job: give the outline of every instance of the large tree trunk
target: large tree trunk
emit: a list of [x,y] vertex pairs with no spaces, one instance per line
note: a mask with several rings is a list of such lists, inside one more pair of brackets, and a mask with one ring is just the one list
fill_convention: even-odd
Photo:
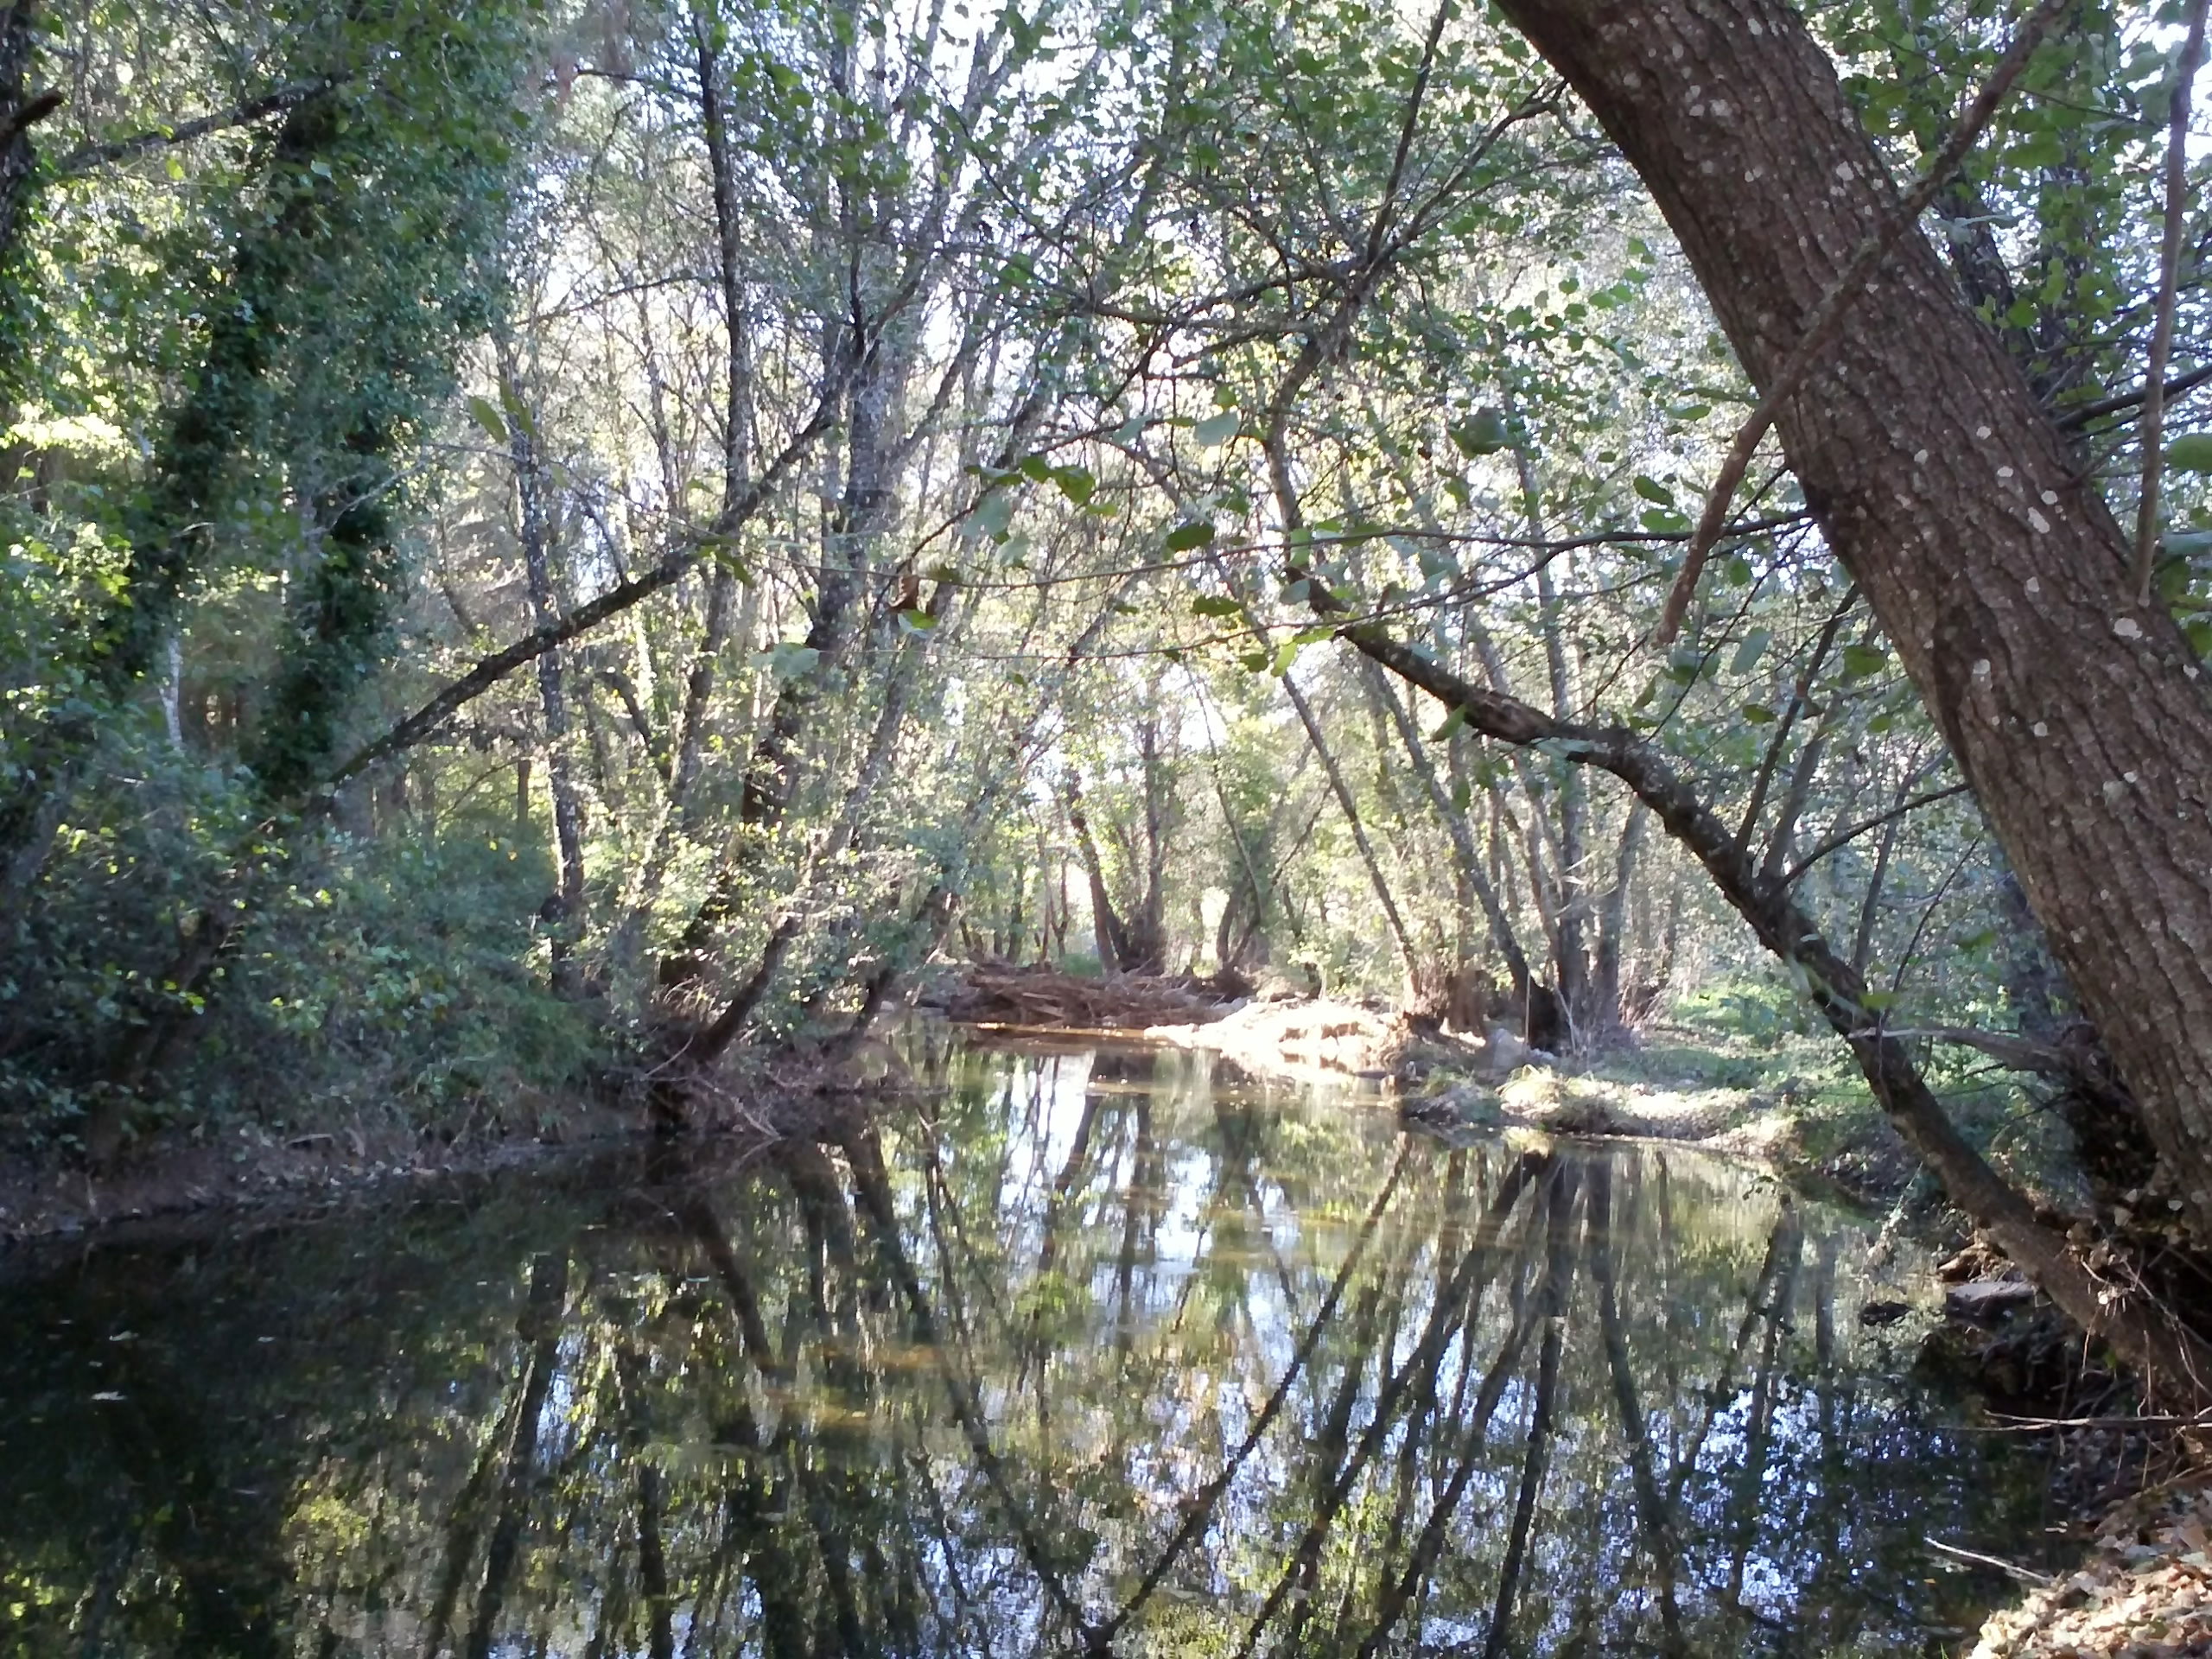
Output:
[[[1838,556],[1864,590],[1960,762],[2088,1014],[2103,1034],[2202,1236],[2212,1234],[2212,725],[2194,654],[2165,611],[2133,604],[2124,538],[1994,334],[1976,319],[1923,238],[1904,238],[1777,422],[1788,460]],[[1655,194],[1753,383],[1770,385],[1855,250],[1897,207],[1889,172],[1848,106],[1833,65],[1794,11],[1773,0],[1666,0],[1628,9],[1595,0],[1502,0],[1503,10],[1580,93]]]

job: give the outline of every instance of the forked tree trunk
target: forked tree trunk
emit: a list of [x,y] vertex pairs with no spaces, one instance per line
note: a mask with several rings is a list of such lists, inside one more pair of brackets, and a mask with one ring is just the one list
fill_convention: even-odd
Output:
[[[2133,603],[2123,536],[1995,334],[1975,317],[1923,238],[1902,239],[1777,423],[1786,456],[1836,554],[1863,589],[1947,740],[2166,1160],[2199,1237],[2212,1236],[2212,720],[2195,656],[2167,612]],[[1898,191],[1844,96],[1834,66],[1794,10],[1775,0],[1661,0],[1628,9],[1600,0],[1500,0],[1504,13],[1573,85],[1654,194],[1754,384],[1769,385],[1859,245],[1895,212]]]

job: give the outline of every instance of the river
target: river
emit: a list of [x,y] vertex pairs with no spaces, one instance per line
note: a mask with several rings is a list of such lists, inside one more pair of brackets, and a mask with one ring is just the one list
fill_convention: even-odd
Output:
[[1197,1054],[1142,1050],[986,1052],[923,1033],[909,1051],[925,1090],[781,1152],[709,1147],[575,1160],[294,1219],[19,1254],[0,1274],[0,1643],[8,1656],[512,1656],[1916,1654],[1956,1652],[2005,1585],[1930,1544],[2032,1560],[2045,1522],[2041,1465],[1914,1370],[1911,1338],[1860,1325],[1860,1306],[1916,1288],[1868,1268],[1872,1223],[1687,1149],[1483,1138],[1459,1147],[1403,1131],[1386,1103],[1353,1092],[1261,1084]]

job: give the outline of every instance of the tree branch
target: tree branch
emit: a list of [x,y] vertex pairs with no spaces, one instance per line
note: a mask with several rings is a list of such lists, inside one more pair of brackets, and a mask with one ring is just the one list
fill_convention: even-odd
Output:
[[648,569],[581,606],[557,622],[541,626],[481,660],[381,736],[358,751],[331,774],[326,787],[336,787],[377,763],[429,737],[455,712],[518,669],[677,582],[696,567],[708,547],[721,543],[765,505],[784,477],[817,439],[834,423],[848,374],[840,371],[825,391],[815,413],[734,504],[716,518],[717,533],[710,537],[687,537]]
[[1355,624],[1340,627],[1338,637],[1453,709],[1478,733],[1610,772],[1629,786],[1694,858],[1768,950],[1790,969],[1807,996],[1851,1051],[1875,1098],[1904,1139],[1940,1178],[1948,1196],[2084,1330],[2102,1337],[2158,1385],[2196,1403],[2212,1375],[2212,1350],[2158,1303],[2128,1298],[2088,1265],[1959,1132],[1902,1043],[1866,1014],[1863,975],[1829,946],[1811,916],[1790,897],[1788,883],[1762,880],[1730,830],[1657,753],[1624,728],[1586,726],[1554,719],[1516,698],[1478,687],[1377,628]]
[[326,76],[281,86],[228,108],[166,128],[151,129],[118,138],[81,145],[55,163],[54,173],[58,178],[67,178],[155,150],[188,143],[217,132],[232,130],[289,110],[342,84],[343,77]]
[[[2056,416],[2056,424],[2063,429],[2074,430],[2091,421],[2108,415],[2123,413],[2147,403],[2153,394],[2147,385],[2135,391],[2074,407]],[[2158,395],[2167,404],[2212,379],[2212,364],[2205,364],[2164,382]]]
[[1928,791],[1904,800],[1891,809],[1860,822],[1821,842],[1783,875],[1778,885],[1787,887],[1804,874],[1811,866],[1864,834],[1921,808],[1967,792],[1970,786],[1962,782],[1942,789]]

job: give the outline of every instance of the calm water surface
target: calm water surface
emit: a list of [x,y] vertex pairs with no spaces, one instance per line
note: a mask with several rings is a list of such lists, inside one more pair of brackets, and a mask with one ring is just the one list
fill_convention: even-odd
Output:
[[1898,1287],[1869,1282],[1866,1223],[1687,1152],[1421,1139],[1375,1102],[1255,1084],[1194,1056],[1135,1052],[995,1056],[938,1045],[921,1063],[944,1091],[806,1147],[734,1170],[573,1171],[244,1236],[15,1262],[0,1274],[0,1652],[11,1656],[507,1656],[1932,1654],[1954,1652],[2003,1585],[1942,1567],[1927,1540],[2030,1558],[2043,1526],[2038,1467],[1909,1378],[1910,1348],[1859,1327],[1858,1306]]

